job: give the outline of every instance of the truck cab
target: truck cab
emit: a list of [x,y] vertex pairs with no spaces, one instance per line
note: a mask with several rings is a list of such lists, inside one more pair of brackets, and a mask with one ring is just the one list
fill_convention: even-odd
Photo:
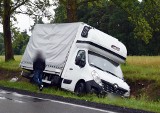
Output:
[[130,89],[128,85],[124,80],[122,71],[120,65],[120,64],[125,62],[127,51],[124,45],[116,39],[96,29],[89,29],[87,37],[83,37],[83,36],[76,40],[76,42],[73,49],[71,48],[70,54],[62,75],[63,80],[61,86],[62,88],[79,93],[90,92],[94,92],[98,94],[103,93],[109,93],[122,96],[127,97],[130,95]]

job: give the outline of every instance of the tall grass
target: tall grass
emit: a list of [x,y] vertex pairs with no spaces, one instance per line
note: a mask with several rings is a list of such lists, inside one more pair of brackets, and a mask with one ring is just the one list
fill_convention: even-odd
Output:
[[126,78],[133,80],[143,80],[141,79],[147,80],[156,81],[160,83],[160,56],[129,56],[127,59],[126,64],[124,64],[121,66],[125,77]]
[[19,69],[19,64],[21,60],[22,56],[20,55],[15,55],[14,58],[15,56],[15,60],[13,60],[6,62],[5,62],[4,58],[5,60],[4,56],[0,56],[0,68],[8,70],[19,70],[20,68]]
[[131,64],[135,66],[152,67],[151,68],[155,67],[153,68],[160,68],[160,56],[130,56],[128,57],[127,58],[127,64]]

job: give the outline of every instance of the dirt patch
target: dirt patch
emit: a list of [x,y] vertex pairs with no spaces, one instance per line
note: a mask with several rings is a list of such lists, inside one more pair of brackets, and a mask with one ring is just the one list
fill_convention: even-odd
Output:
[[156,84],[156,81],[150,80],[134,80],[136,81],[130,80],[128,78],[127,82],[129,85],[131,89],[131,96],[138,98],[141,98],[143,96],[149,100],[156,101],[160,101],[160,86],[157,82]]
[[16,76],[19,76],[20,75],[20,71],[16,71],[4,70],[0,69],[0,80],[7,80],[12,78]]
[[19,78],[18,79],[18,81],[27,81],[29,80],[21,76],[21,71],[19,70],[14,71],[10,70],[8,70],[0,69],[0,80],[10,80],[15,77]]

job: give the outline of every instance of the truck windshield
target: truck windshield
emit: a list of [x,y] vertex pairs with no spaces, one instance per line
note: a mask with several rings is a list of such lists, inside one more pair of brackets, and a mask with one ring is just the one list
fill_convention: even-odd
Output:
[[117,77],[121,79],[123,79],[123,75],[119,64],[114,62],[114,61],[111,60],[103,56],[90,51],[88,53],[88,57],[90,66],[92,66],[108,73],[112,74],[112,75]]

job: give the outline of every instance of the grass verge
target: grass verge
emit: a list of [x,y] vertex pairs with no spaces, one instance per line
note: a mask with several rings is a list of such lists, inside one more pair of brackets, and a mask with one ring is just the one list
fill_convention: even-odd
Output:
[[[44,89],[42,93],[67,97],[85,100],[98,103],[109,104],[124,107],[138,109],[156,112],[160,112],[160,102],[159,100],[155,101],[148,99],[148,94],[146,93],[141,93],[147,88],[143,87],[142,89],[138,98],[136,98],[136,94],[131,96],[132,97],[127,99],[125,98],[120,98],[114,97],[110,95],[104,98],[98,98],[97,96],[93,95],[86,95],[82,97],[79,97],[70,92],[64,91],[57,88],[53,88],[49,87]],[[125,78],[128,81],[132,82],[136,84],[137,80],[140,81],[151,81],[155,82],[155,87],[159,86],[160,82],[160,76],[159,78],[160,73],[159,68],[160,70],[160,65],[159,67],[160,61],[160,57],[148,57],[142,56],[140,57],[135,56],[131,57],[128,57],[127,59],[127,63],[123,65],[122,64],[122,68]],[[0,85],[2,86],[25,90],[38,93],[38,89],[36,85],[31,84],[28,82],[21,81],[13,83],[6,80],[1,79],[0,81]],[[10,61],[6,63],[4,61],[4,57],[2,56],[0,56],[0,70],[15,71],[20,71],[19,66],[21,56],[15,56],[15,61]],[[136,90],[140,89],[139,88],[138,86]],[[0,73],[0,76],[4,76],[6,75],[1,75]],[[149,91],[152,92],[153,92],[153,90]]]
[[[57,88],[53,88],[49,87],[50,88],[44,88],[44,91],[43,89],[42,93],[47,94],[56,95],[66,97],[78,99],[87,101],[99,103],[108,104],[124,107],[138,109],[149,111],[158,112],[156,113],[160,112],[160,103],[158,102],[147,101],[145,96],[144,95],[138,100],[133,97],[129,98],[122,98],[114,97],[111,95],[106,96],[108,97],[103,98],[99,98],[95,95],[86,95],[81,97],[77,96],[74,94],[70,92],[61,90],[62,89]],[[15,83],[7,81],[2,81],[1,79],[0,84],[2,86],[13,88],[27,90],[27,91],[39,93],[37,86],[30,84],[26,82],[15,82]]]
[[20,70],[19,65],[20,61],[22,57],[21,55],[16,55],[15,58],[16,59],[11,61],[5,62],[4,57],[5,56],[0,56],[0,69],[10,70],[13,71],[11,70],[15,71]]

